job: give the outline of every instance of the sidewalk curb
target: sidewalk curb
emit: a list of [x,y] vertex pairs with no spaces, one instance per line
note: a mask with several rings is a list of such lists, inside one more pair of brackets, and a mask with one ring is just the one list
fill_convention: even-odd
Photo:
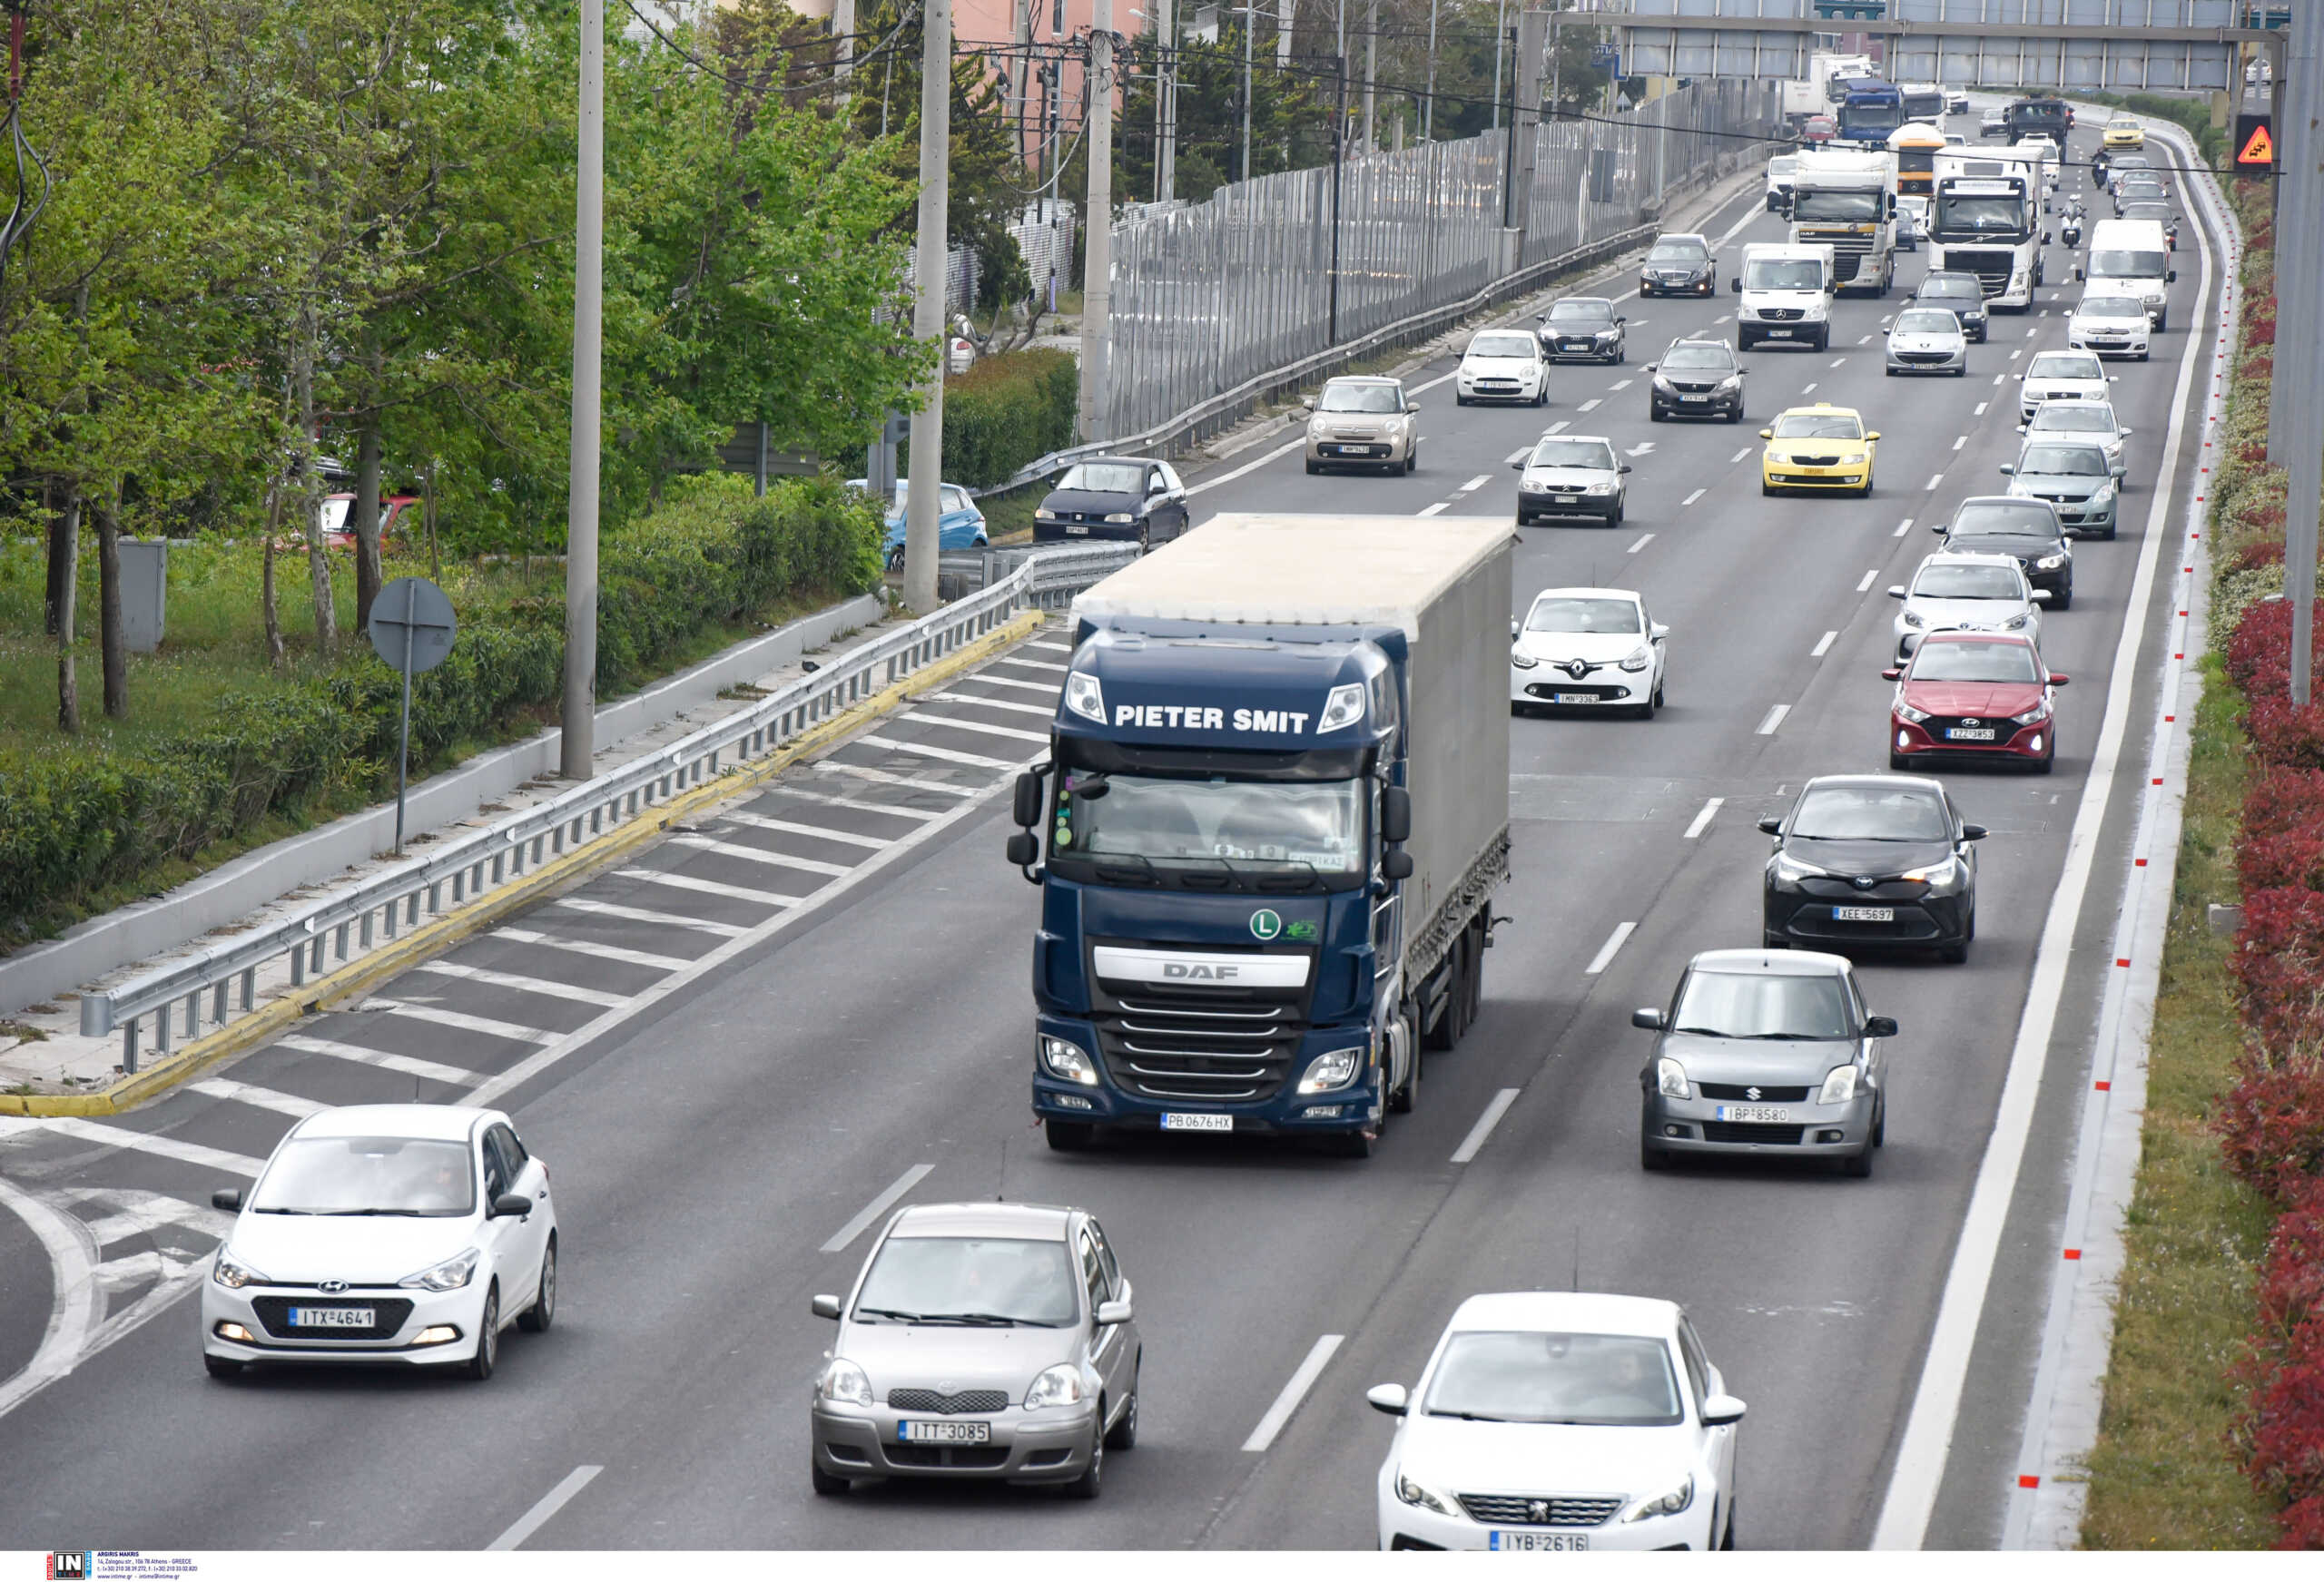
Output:
[[661,836],[671,825],[703,809],[728,801],[890,712],[934,683],[941,683],[1030,635],[1046,620],[1043,612],[1029,610],[981,638],[814,727],[753,763],[733,770],[659,804],[606,837],[552,860],[466,906],[448,910],[394,942],[183,1047],[161,1062],[94,1092],[54,1095],[0,1095],[0,1115],[43,1117],[118,1115],[171,1089],[207,1067],[267,1042],[306,1016],[364,994],[572,880],[589,876]]

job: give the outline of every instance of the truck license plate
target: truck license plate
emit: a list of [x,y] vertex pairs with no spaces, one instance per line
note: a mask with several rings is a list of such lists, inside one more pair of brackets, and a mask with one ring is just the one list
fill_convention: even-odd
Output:
[[1209,1132],[1227,1132],[1234,1129],[1234,1118],[1230,1114],[1167,1113],[1161,1116],[1161,1129]]

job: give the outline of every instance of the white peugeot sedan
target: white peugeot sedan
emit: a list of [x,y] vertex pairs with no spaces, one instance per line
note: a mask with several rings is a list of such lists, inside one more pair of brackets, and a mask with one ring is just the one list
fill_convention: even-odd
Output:
[[2109,388],[2118,376],[2107,375],[2095,354],[2083,351],[2053,351],[2035,354],[2025,372],[2018,376],[2021,422],[2030,420],[2040,405],[2046,400],[2108,400],[2112,397]]
[[1374,1409],[1401,1420],[1377,1481],[1378,1537],[1382,1549],[1486,1549],[1508,1553],[1733,1548],[1735,1438],[1746,1404],[1729,1395],[1682,1311],[1669,1301],[1616,1295],[1536,1292],[1473,1295],[1460,1304],[1415,1386],[1380,1384],[1367,1393]]
[[1456,404],[1464,406],[1480,401],[1502,401],[1540,407],[1548,401],[1548,363],[1538,338],[1525,329],[1483,330],[1472,339],[1456,372]]
[[300,1121],[279,1143],[251,1191],[214,1191],[212,1204],[239,1214],[202,1286],[202,1339],[205,1365],[212,1377],[231,1378],[251,1363],[453,1365],[473,1380],[489,1378],[497,1362],[500,1332],[510,1322],[529,1331],[547,1331],[556,1312],[557,1235],[546,1165],[525,1147],[505,1114],[463,1106],[412,1104],[328,1108]]
[[2051,599],[2048,591],[2032,589],[2014,556],[2004,554],[1938,552],[1925,557],[1909,585],[1890,585],[1887,595],[1903,602],[1892,626],[1900,663],[1928,632],[1941,630],[2020,633],[2038,644],[2041,624],[2040,607]]
[[1613,708],[1649,720],[1663,702],[1669,628],[1652,621],[1642,595],[1633,591],[1600,587],[1564,587],[1545,590],[1535,598],[1523,621],[1512,623],[1511,678],[1512,712],[1520,715],[1541,707]]
[[1884,371],[1888,378],[1902,374],[1941,373],[1961,378],[1966,375],[1967,339],[1957,317],[1947,309],[1915,307],[1898,313],[1888,325]]
[[2135,298],[2085,295],[2071,312],[2065,328],[2070,349],[2088,351],[2102,358],[2134,358],[2142,361],[2149,359],[2152,323],[2144,305]]

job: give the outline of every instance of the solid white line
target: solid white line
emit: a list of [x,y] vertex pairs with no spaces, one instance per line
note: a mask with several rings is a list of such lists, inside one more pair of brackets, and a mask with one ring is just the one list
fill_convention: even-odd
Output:
[[404,1017],[476,1034],[525,1043],[544,1044],[553,1041],[558,1034],[495,1018],[471,1015],[436,1007],[395,1001],[385,1004],[386,1013]]
[[1690,840],[1698,839],[1713,820],[1718,811],[1723,804],[1724,798],[1714,797],[1708,800],[1704,807],[1699,811],[1682,835],[1682,839]]
[[418,1057],[395,1055],[300,1034],[289,1034],[276,1040],[274,1046],[353,1061],[450,1086],[471,1087],[484,1080],[478,1073]]
[[1821,658],[1828,652],[1839,633],[1836,631],[1827,631],[1811,650],[1811,657]]
[[1876,567],[1867,570],[1864,576],[1856,586],[1856,591],[1861,593],[1868,590],[1876,579],[1879,568]]
[[1913,525],[1913,519],[1909,517],[1902,520],[1899,524],[1892,532],[1892,537],[1901,538],[1906,536]]
[[[779,892],[769,891],[645,868],[626,868],[615,870],[617,877],[674,889],[781,909],[795,906],[799,898]],[[722,925],[722,930],[735,926]]]
[[690,964],[686,959],[592,941],[564,938],[521,928],[503,928],[489,936],[665,971],[680,969]]
[[420,963],[414,970],[425,971],[521,991],[604,1007],[625,1004],[625,997],[600,990],[520,974],[488,969],[440,959]]
[[1576,408],[1578,412],[1586,413],[1592,410],[1600,404],[1601,398],[1593,398],[1582,403]]
[[1462,486],[1456,492],[1462,493],[1472,491],[1485,486],[1490,480],[1489,475],[1479,475]]
[[1643,535],[1626,550],[1626,554],[1634,555],[1640,552],[1656,536],[1649,532]]
[[0,1204],[15,1213],[41,1243],[51,1265],[52,1304],[42,1340],[28,1365],[0,1386],[0,1418],[44,1387],[69,1373],[79,1363],[101,1316],[105,1296],[95,1277],[95,1250],[77,1218],[0,1177]]
[[1783,703],[1772,706],[1757,728],[1755,733],[1762,735],[1769,735],[1775,732],[1787,713],[1790,705]]
[[1344,1339],[1336,1333],[1321,1335],[1241,1448],[1246,1452],[1258,1453],[1266,1451]]
[[[575,896],[560,898],[550,904],[556,907],[586,914],[647,923],[664,927],[684,928],[734,938],[748,930],[740,926],[625,905],[598,901],[589,898]],[[655,875],[641,870],[627,871],[626,876],[659,879]]]
[[304,1118],[330,1106],[271,1089],[222,1077],[213,1077],[189,1084],[191,1089],[216,1098],[241,1103],[297,1118]]
[[514,1550],[549,1519],[603,1470],[601,1466],[585,1465],[576,1468],[531,1508],[526,1514],[487,1546],[487,1551]]
[[[1000,736],[1017,740],[1046,743],[1050,738],[1047,732],[1029,731],[1020,726],[1007,726],[933,712],[921,707],[915,707],[892,716],[899,720],[908,719],[931,726],[966,731],[980,734]],[[1020,708],[1029,712],[1047,715],[1050,711],[1025,705],[1000,705]]]
[[1707,492],[1707,488],[1698,488],[1682,500],[1682,507],[1690,506],[1701,497]]
[[1289,440],[1258,457],[1230,471],[1190,484],[1183,493],[1191,496],[1243,477],[1302,447],[1305,442],[1304,434],[1299,437]]
[[1973,416],[1982,418],[1987,410],[1990,403],[1986,401],[1978,402],[1974,410]]
[[1489,1103],[1467,1135],[1451,1156],[1451,1163],[1461,1164],[1473,1160],[1498,1123],[1520,1094],[1520,1088],[1501,1088]]
[[854,1239],[933,1171],[931,1164],[921,1163],[911,1166],[822,1245],[821,1251],[829,1254],[843,1251]]
[[1418,511],[1415,515],[1421,516],[1433,516],[1448,509],[1449,502],[1437,502]]
[[1967,436],[1957,437],[1952,447],[1956,453],[1965,447],[1967,441]]
[[1941,486],[1944,476],[1941,472],[1932,476],[1926,486],[1927,491],[1933,492]]
[[793,834],[873,850],[881,850],[893,843],[895,837],[876,837],[782,820],[740,811],[721,816],[727,821],[759,830]]
[[263,1168],[263,1160],[157,1134],[143,1133],[76,1116],[41,1117],[35,1124],[54,1133],[107,1146],[127,1148],[254,1179]]
[[1750,453],[1749,447],[1746,447],[1737,451],[1730,458],[1730,465],[1745,459]]
[[[2115,652],[2102,727],[2068,840],[2066,860],[2039,939],[2027,996],[1994,1123],[1955,1246],[1920,1375],[1870,1546],[1878,1549],[1917,1549],[1923,1543],[1950,1454],[1975,1339],[2028,1140],[2092,868],[2117,773],[2160,551],[2173,495],[2190,388],[2204,342],[2190,335],[2182,357],[2146,531]],[[2211,247],[2199,231],[2203,262],[2197,302],[2208,299],[2212,284]]]
[[1546,436],[1554,436],[1561,433],[1571,426],[1571,420],[1561,420],[1548,427],[1544,432]]
[[1586,976],[1595,976],[1601,973],[1637,927],[1635,920],[1627,920],[1619,924],[1584,970]]
[[869,733],[854,738],[854,743],[918,756],[985,769],[1005,770],[1017,768],[1016,762],[922,743],[907,742],[874,733]]
[[1620,392],[1630,387],[1634,380],[1626,378],[1614,383],[1609,387],[1609,393]]
[[969,786],[902,775],[869,767],[825,760],[815,762],[814,767],[817,771],[843,774],[873,783],[942,792],[962,798],[973,798],[987,787]]

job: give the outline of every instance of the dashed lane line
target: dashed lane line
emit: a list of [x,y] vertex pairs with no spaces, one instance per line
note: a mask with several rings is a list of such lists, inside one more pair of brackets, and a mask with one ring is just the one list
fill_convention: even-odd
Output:
[[1496,1125],[1521,1093],[1519,1088],[1506,1087],[1499,1090],[1490,1101],[1475,1124],[1451,1156],[1451,1163],[1457,1164],[1467,1164],[1474,1159]]
[[1869,590],[1877,576],[1879,568],[1876,567],[1867,570],[1855,590],[1860,593]]
[[1926,492],[1934,492],[1941,486],[1944,476],[1941,472],[1933,475],[1925,486]]
[[1479,475],[1460,486],[1456,493],[1467,493],[1482,487],[1490,481],[1490,475]]
[[1618,925],[1584,970],[1584,976],[1596,976],[1601,974],[1636,929],[1636,920],[1625,920]]
[[1629,555],[1637,555],[1655,537],[1655,533],[1649,532],[1643,535],[1629,546],[1625,553]]
[[842,1252],[875,1221],[932,1172],[932,1164],[921,1163],[911,1166],[822,1244],[821,1251],[828,1254]]
[[637,907],[602,901],[581,896],[560,897],[550,904],[555,907],[591,915],[672,928],[683,928],[731,938],[748,931],[740,926]]
[[1838,634],[1836,629],[1825,633],[1811,650],[1811,657],[1819,659],[1827,654],[1837,639]]
[[1788,712],[1790,705],[1784,703],[1773,705],[1756,729],[1755,734],[1770,735],[1776,732]]
[[1449,502],[1437,502],[1423,508],[1414,515],[1421,516],[1433,516],[1448,509]]
[[450,1086],[472,1088],[485,1080],[478,1073],[429,1060],[379,1051],[303,1034],[290,1034],[275,1040],[274,1047],[343,1059]]
[[1965,436],[1956,437],[1952,448],[1956,453],[1965,447],[1968,437]]
[[1549,426],[1544,431],[1546,436],[1554,436],[1561,433],[1571,427],[1571,420],[1561,420]]
[[1980,401],[1974,408],[1973,416],[1982,418],[1986,412],[1990,404],[1989,401]]
[[1576,408],[1578,412],[1586,413],[1590,411],[1601,404],[1601,398],[1594,398],[1582,403]]
[[1626,378],[1614,383],[1609,387],[1609,393],[1616,393],[1626,389],[1631,386],[1634,381],[1630,378]]
[[1714,797],[1709,799],[1691,821],[1682,835],[1683,840],[1697,840],[1711,822],[1723,803],[1724,798]]
[[1817,381],[1811,381],[1803,387],[1801,393],[1804,396],[1812,393],[1817,387]]
[[514,1550],[541,1528],[604,1469],[600,1465],[578,1466],[507,1528],[487,1546],[487,1551]]
[[1730,458],[1730,465],[1740,462],[1749,456],[1751,447],[1746,447],[1738,450]]
[[1684,498],[1681,503],[1682,506],[1689,506],[1701,497],[1708,492],[1707,488],[1698,488]]
[[1241,1448],[1246,1453],[1263,1453],[1268,1449],[1344,1340],[1343,1335],[1326,1334],[1320,1336]]
[[1913,525],[1913,519],[1908,517],[1900,522],[1896,527],[1892,531],[1892,537],[1901,538],[1906,536]]

